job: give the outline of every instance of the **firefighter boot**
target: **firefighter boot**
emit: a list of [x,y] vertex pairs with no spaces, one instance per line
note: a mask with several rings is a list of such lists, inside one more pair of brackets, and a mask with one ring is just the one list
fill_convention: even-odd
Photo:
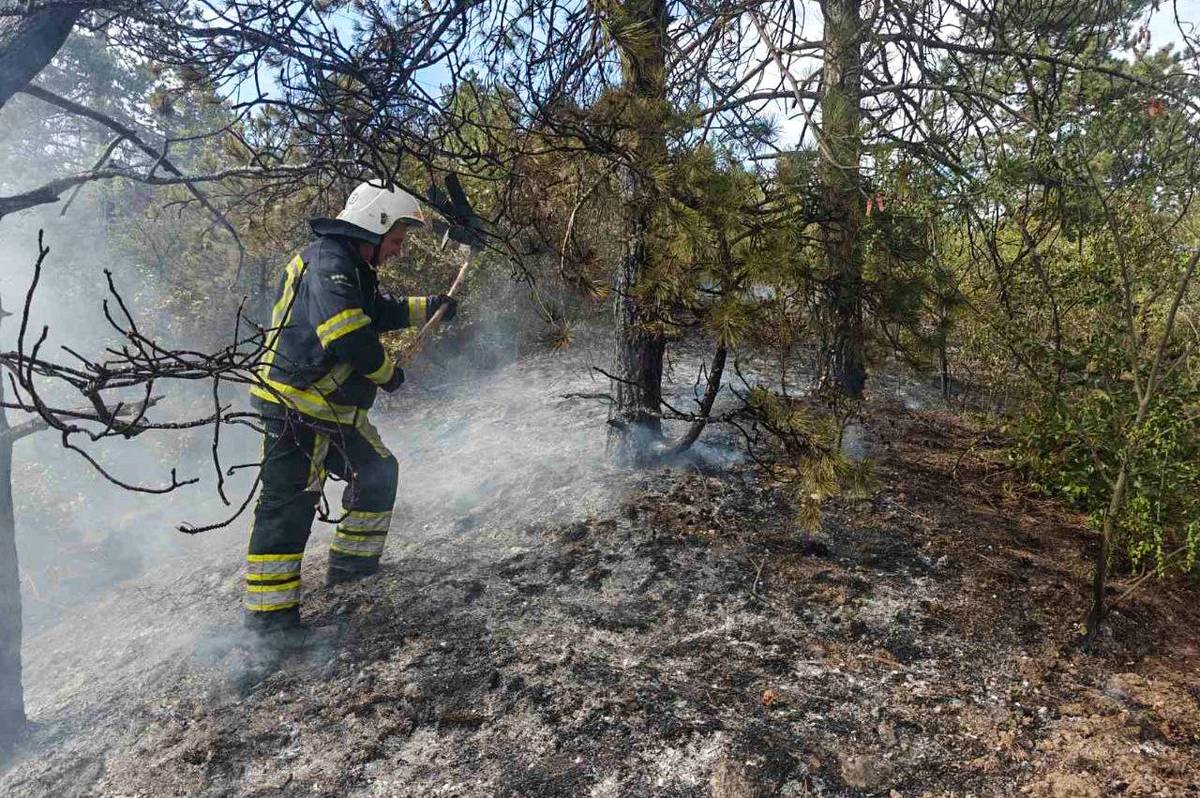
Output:
[[328,568],[326,584],[330,586],[342,583],[356,581],[375,574],[379,572],[379,558],[375,557],[349,558],[331,557]]
[[300,619],[299,607],[293,607],[288,609],[274,612],[244,612],[244,625],[258,649],[269,655],[284,655],[302,646],[308,631]]

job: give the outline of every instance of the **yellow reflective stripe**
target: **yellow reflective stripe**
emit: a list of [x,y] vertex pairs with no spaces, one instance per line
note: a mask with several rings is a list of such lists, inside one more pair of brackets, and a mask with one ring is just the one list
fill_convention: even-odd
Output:
[[[382,545],[377,551],[373,550],[360,551],[347,548],[335,543],[331,545],[330,550],[339,554],[353,556],[367,557],[378,556],[382,555]],[[359,545],[357,544],[346,544],[349,545]]]
[[275,561],[246,563],[247,579],[277,579],[287,576],[300,575],[300,563],[297,559],[288,561]]
[[246,593],[275,593],[299,589],[301,583],[299,578],[291,581],[278,584],[263,585],[255,584],[246,584]]
[[301,589],[301,580],[297,578],[284,583],[271,585],[247,583],[245,587],[244,607],[252,611],[266,611],[290,608],[299,604]]
[[353,373],[353,367],[348,364],[340,363],[333,367],[329,373],[315,382],[314,382],[310,389],[323,395],[328,395],[334,393]]
[[286,268],[286,278],[284,288],[279,299],[272,309],[272,323],[273,333],[276,338],[280,335],[282,328],[290,317],[297,284],[305,268],[302,258],[298,254],[288,264]]
[[426,320],[426,298],[422,296],[420,297],[408,297],[407,301],[409,321],[409,326],[423,325]]
[[370,380],[379,385],[385,384],[393,377],[395,370],[395,365],[390,356],[385,353],[383,364],[376,370],[366,375]]
[[363,314],[362,308],[350,308],[336,314],[320,324],[316,325],[319,336],[323,330],[326,330],[348,319],[356,317]]
[[283,330],[290,320],[297,285],[305,267],[302,258],[298,255],[287,264],[285,284],[279,299],[272,309],[271,330],[269,338],[265,343],[265,352],[259,367],[259,375],[262,380],[267,378],[277,350],[277,345]]
[[316,332],[322,345],[327,348],[331,343],[344,336],[371,323],[370,319],[361,308],[352,308],[337,314],[316,327]]
[[252,563],[265,562],[275,562],[298,561],[302,559],[303,553],[287,553],[285,554],[247,554],[247,561]]
[[338,364],[327,374],[306,390],[260,376],[260,380],[264,385],[253,386],[250,391],[252,395],[271,402],[284,405],[307,415],[323,420],[352,425],[355,423],[355,415],[360,409],[353,406],[338,404],[329,401],[327,396],[336,391],[353,372],[353,367],[347,364]]
[[289,581],[294,581],[300,577],[301,572],[297,570],[291,572],[270,574],[246,574],[245,581],[247,585],[260,585],[270,583],[278,583],[282,580]]
[[337,531],[331,543],[331,550],[345,554],[349,554],[361,556],[376,556],[381,555],[385,547],[386,535],[350,535]]
[[268,379],[261,380],[270,390],[261,386],[253,386],[250,391],[254,396],[274,403],[286,405],[306,415],[319,419],[341,424],[354,425],[361,408],[331,403],[327,398],[317,393]]
[[326,472],[324,465],[328,452],[330,441],[329,437],[322,433],[317,433],[314,438],[313,451],[310,457],[310,466],[306,488],[306,492],[316,492],[322,490]]
[[393,455],[384,444],[378,432],[368,419],[364,412],[356,421],[355,425],[356,429],[380,456],[385,459],[393,459]]
[[339,531],[354,532],[387,531],[390,527],[392,513],[390,511],[375,513],[353,511],[341,520],[338,526]]

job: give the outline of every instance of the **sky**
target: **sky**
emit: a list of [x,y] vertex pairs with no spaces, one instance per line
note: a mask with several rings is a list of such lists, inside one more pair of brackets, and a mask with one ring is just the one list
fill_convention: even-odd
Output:
[[[1177,49],[1183,44],[1176,18],[1189,36],[1196,37],[1200,32],[1200,0],[1164,0],[1157,11],[1150,14],[1149,28],[1152,49],[1171,44]],[[767,108],[775,117],[779,134],[779,146],[784,149],[792,148],[797,144],[804,127],[804,116],[793,109],[794,104],[786,101],[777,101]],[[806,21],[805,35],[815,39],[820,38],[819,34],[821,22],[817,11],[813,10]],[[795,77],[803,79],[809,72],[799,72]],[[773,70],[772,77],[777,79],[779,71]],[[814,143],[809,139],[808,145]]]
[[[1177,16],[1191,36],[1200,31],[1200,0],[1174,0],[1174,2],[1162,2],[1158,10],[1150,14],[1149,25],[1152,47],[1159,47],[1170,44],[1180,47],[1183,41],[1176,23]],[[778,146],[786,150],[797,146],[805,124],[804,117],[790,100],[779,100],[766,105],[766,111],[774,118],[779,135]],[[822,25],[818,5],[813,2],[804,2],[803,6],[807,13],[803,31],[806,38],[819,39]],[[438,65],[419,72],[418,79],[431,92],[448,82],[448,74],[444,66]],[[353,37],[353,12],[341,11],[332,16],[332,28],[347,42]],[[794,76],[801,81],[821,65],[814,58],[791,66]],[[243,85],[239,87],[228,87],[231,99],[244,101],[253,98],[254,85]],[[278,84],[264,68],[260,76],[260,86],[269,94],[278,94]],[[762,87],[773,87],[779,84],[779,72],[773,63],[768,68]],[[765,57],[769,52],[761,45],[757,56]],[[753,91],[756,87],[750,84],[745,91]]]
[[[1190,36],[1200,35],[1200,0],[1169,0],[1161,3],[1160,8],[1149,15],[1149,26],[1152,48],[1171,44],[1178,48],[1183,44],[1176,17]],[[775,117],[779,134],[779,146],[784,149],[795,147],[804,128],[805,120],[790,101],[780,100],[767,105],[767,111]],[[820,39],[822,22],[818,4],[806,1],[803,5],[806,12],[802,36],[811,39]],[[421,72],[420,80],[426,87],[431,89],[447,82],[447,73],[441,65]],[[821,65],[814,61],[795,68],[794,76],[801,82]],[[773,63],[768,68],[764,86],[773,86],[779,83],[779,72]],[[764,46],[759,46],[756,58],[764,58],[770,53]],[[745,91],[755,90],[752,84]]]

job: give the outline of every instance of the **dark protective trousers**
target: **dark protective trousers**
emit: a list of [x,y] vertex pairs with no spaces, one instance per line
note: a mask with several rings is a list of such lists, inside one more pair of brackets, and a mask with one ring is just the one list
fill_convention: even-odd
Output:
[[250,621],[269,622],[274,613],[296,612],[300,602],[302,559],[328,472],[347,482],[343,495],[340,519],[331,544],[330,568],[351,572],[374,571],[383,552],[397,490],[398,465],[363,411],[354,425],[331,424],[282,409],[266,416],[261,469],[261,491],[255,511],[247,558],[245,605]]

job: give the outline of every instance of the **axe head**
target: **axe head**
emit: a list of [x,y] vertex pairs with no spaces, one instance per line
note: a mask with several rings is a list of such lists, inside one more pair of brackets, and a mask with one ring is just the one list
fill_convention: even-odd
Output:
[[[485,235],[483,222],[473,209],[455,173],[449,173],[446,177],[444,190],[435,184],[431,185],[428,190],[430,204],[446,219],[448,226],[446,233],[450,239],[475,249],[482,249],[485,243]],[[435,224],[435,231],[440,227]]]

